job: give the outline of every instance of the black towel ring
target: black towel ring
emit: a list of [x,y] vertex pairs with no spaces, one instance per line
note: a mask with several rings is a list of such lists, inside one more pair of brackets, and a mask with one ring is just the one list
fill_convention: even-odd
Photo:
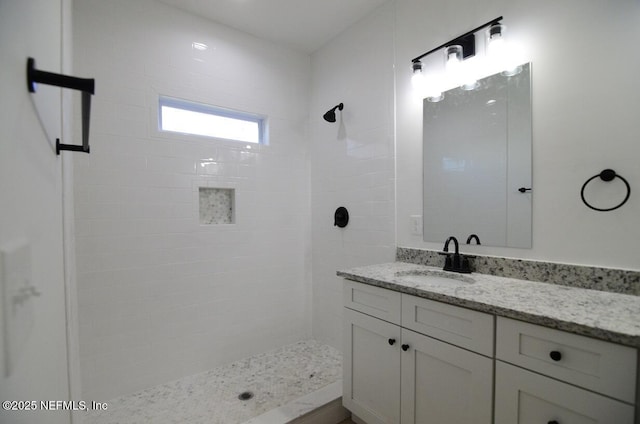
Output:
[[[586,181],[582,187],[581,192],[581,197],[586,206],[594,210],[599,211],[611,211],[619,208],[626,203],[630,196],[630,186],[627,180],[621,176],[617,174],[614,170],[610,169],[605,169],[600,173],[590,178]],[[606,182],[612,181],[616,177],[622,180],[626,186],[627,190],[626,195],[623,201],[619,204],[613,207],[609,208],[598,208],[593,206],[587,202],[584,195],[584,191],[587,185],[593,180],[598,177],[602,180]]]

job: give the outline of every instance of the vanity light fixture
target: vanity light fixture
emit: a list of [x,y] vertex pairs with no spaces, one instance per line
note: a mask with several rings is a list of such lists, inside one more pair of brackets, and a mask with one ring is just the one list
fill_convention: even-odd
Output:
[[504,34],[506,30],[506,26],[502,24],[494,24],[486,31],[487,37],[487,49],[489,55],[502,54],[505,46]]
[[435,96],[433,92],[426,94],[427,86],[423,72],[423,68],[422,59],[429,55],[444,48],[446,79],[451,82],[454,81],[467,90],[472,90],[478,86],[477,78],[471,74],[469,69],[465,69],[464,62],[468,59],[473,58],[476,54],[475,34],[482,29],[489,27],[487,43],[490,45],[496,43],[494,50],[500,48],[499,44],[504,44],[504,26],[499,22],[504,18],[500,16],[472,30],[420,55],[412,59],[412,67],[413,71],[412,82],[415,88],[424,94],[428,101],[440,101],[443,97],[441,89],[436,90]]
[[463,49],[462,45],[450,45],[445,48],[445,57],[446,65],[445,65],[447,72],[451,72],[458,73],[463,61]]
[[328,111],[323,115],[324,120],[328,122],[336,122],[336,112],[335,114],[336,109],[342,111],[344,106],[343,103],[340,103]]
[[509,59],[507,49],[505,37],[506,29],[506,25],[500,24],[495,24],[490,26],[490,28],[486,30],[486,36],[487,54],[492,61],[498,62],[498,68],[502,69],[502,74],[506,76],[512,76],[516,75],[522,71],[522,67],[513,63],[509,63]]
[[[478,87],[477,79],[473,73],[471,67],[463,65],[463,47],[460,45],[452,45],[445,48],[445,68],[449,79],[455,83],[461,83],[461,89],[469,91]],[[472,60],[470,56],[468,60]]]
[[422,93],[430,102],[438,102],[444,98],[442,91],[434,78],[428,78],[424,75],[422,62],[419,60],[415,62],[414,61],[412,66],[413,70],[412,80],[412,85],[415,91]]
[[412,63],[412,68],[413,72],[411,80],[413,87],[418,90],[422,90],[424,83],[424,75],[422,71],[422,62],[419,60]]

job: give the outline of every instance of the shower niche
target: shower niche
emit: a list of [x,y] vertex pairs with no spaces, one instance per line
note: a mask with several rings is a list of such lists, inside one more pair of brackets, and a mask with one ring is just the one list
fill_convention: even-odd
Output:
[[201,225],[235,224],[235,189],[223,188],[199,187],[199,221]]

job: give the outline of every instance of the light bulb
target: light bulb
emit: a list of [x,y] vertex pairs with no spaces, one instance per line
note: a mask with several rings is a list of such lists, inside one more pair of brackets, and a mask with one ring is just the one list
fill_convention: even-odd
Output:
[[441,81],[437,78],[432,76],[428,81],[425,81],[424,91],[424,95],[428,102],[438,102],[445,98],[443,93]]
[[411,78],[411,82],[414,89],[415,90],[422,90],[424,86],[424,77],[421,71],[415,71]]
[[445,48],[445,67],[448,72],[458,72],[461,66],[463,58],[463,50],[461,45],[452,45]]
[[478,77],[480,73],[479,59],[475,56],[464,61],[461,68],[461,71],[459,75],[460,87],[464,90],[468,91],[473,90],[479,86]]
[[487,53],[493,68],[500,72],[505,72],[509,73],[513,72],[517,73],[517,70],[510,71],[516,67],[511,63],[509,50],[510,50],[505,38],[506,26],[501,24],[494,24],[486,31],[487,39]]
[[505,35],[506,31],[506,26],[501,24],[494,24],[486,31],[488,55],[493,56],[500,55],[504,54],[506,47]]
[[506,44],[505,39],[501,36],[490,39],[488,47],[488,52],[489,56],[496,57],[500,57],[504,55],[506,51]]
[[419,61],[413,62],[412,66],[413,70],[413,74],[411,78],[411,82],[413,87],[415,91],[422,92],[424,89],[425,82],[424,77],[422,70],[422,63]]

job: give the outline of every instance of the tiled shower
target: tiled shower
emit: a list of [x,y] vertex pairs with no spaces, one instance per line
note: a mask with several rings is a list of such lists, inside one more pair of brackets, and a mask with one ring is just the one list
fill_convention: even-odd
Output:
[[[74,7],[74,48],[77,72],[95,76],[97,82],[92,127],[92,154],[75,157],[76,233],[80,319],[80,347],[83,393],[89,398],[109,398],[200,371],[310,336],[309,280],[304,268],[310,254],[306,229],[309,220],[307,106],[309,58],[153,1],[80,1]],[[270,117],[271,144],[267,146],[220,142],[158,131],[157,108],[159,94],[264,114]],[[234,196],[234,223],[202,222],[207,207],[200,197],[204,189]],[[208,45],[208,50],[193,49],[194,41]]]
[[[107,400],[191,375],[256,354],[310,338],[341,348],[340,280],[334,275],[337,268],[394,259],[392,67],[392,7],[383,7],[312,56],[278,46],[152,0],[114,1],[83,0],[74,3],[73,13],[75,70],[97,78],[91,133],[91,154],[74,156],[74,184],[81,369],[83,398]],[[158,97],[164,95],[268,116],[269,145],[242,144],[158,131]],[[374,32],[377,58],[366,51],[344,63],[344,55]],[[333,212],[337,206],[348,206],[352,217],[348,232],[333,226]],[[334,125],[320,119],[327,106],[343,100],[347,107]],[[358,86],[346,85],[359,72],[350,62],[381,68]],[[348,65],[338,74],[328,69],[339,61]]]

